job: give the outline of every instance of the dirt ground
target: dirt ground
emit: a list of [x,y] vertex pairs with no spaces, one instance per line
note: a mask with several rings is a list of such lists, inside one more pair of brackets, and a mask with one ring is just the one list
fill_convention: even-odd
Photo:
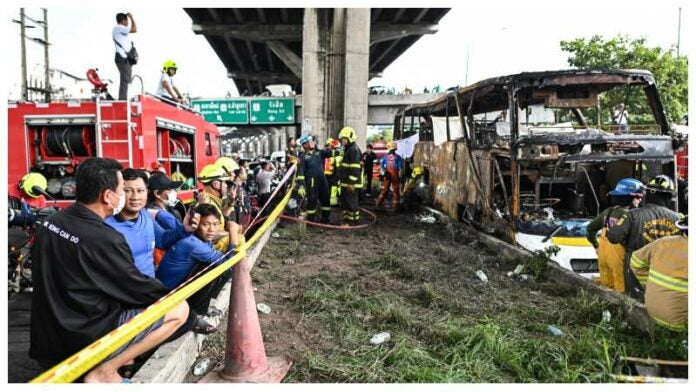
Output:
[[[534,269],[529,260],[503,260],[495,249],[488,248],[476,240],[476,235],[458,224],[420,223],[416,214],[379,212],[377,223],[362,231],[347,231],[305,228],[293,223],[281,223],[252,270],[256,301],[269,305],[273,311],[267,315],[259,313],[267,354],[271,356],[285,355],[293,360],[294,364],[284,382],[608,382],[618,355],[672,359],[686,359],[686,350],[680,337],[669,336],[656,342],[634,330],[624,321],[622,311],[590,295],[527,276],[508,275],[519,263],[527,264],[524,273]],[[224,331],[207,338],[201,356],[220,362],[224,355]],[[381,332],[389,332],[392,339],[379,345],[370,345],[370,337]],[[565,333],[555,337],[547,330],[552,324]],[[480,269],[489,281],[485,283],[475,274]],[[609,310],[613,317],[603,321],[604,310]],[[199,377],[190,376],[187,381],[195,382]]]

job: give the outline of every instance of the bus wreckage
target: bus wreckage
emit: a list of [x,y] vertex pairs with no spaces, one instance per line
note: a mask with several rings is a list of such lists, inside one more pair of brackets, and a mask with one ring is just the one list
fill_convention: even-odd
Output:
[[[496,235],[529,251],[542,251],[554,245],[559,247],[551,258],[562,266],[589,278],[598,276],[597,253],[586,238],[586,227],[590,220],[610,205],[607,194],[620,179],[630,177],[645,181],[660,173],[676,177],[675,153],[683,142],[671,132],[652,73],[640,70],[569,70],[528,73],[493,78],[450,92],[434,101],[405,108],[395,116],[394,139],[416,138],[411,167],[424,167],[428,202],[452,218],[469,222],[480,229]],[[629,121],[616,121],[616,108]]]

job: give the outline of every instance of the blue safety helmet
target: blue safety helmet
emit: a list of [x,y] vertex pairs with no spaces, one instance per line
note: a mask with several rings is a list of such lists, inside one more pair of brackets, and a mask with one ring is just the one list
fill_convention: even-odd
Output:
[[643,196],[645,187],[642,182],[636,179],[630,178],[620,179],[613,190],[609,192],[609,196]]
[[301,146],[313,139],[313,136],[309,134],[304,134],[306,135],[302,135],[297,141]]

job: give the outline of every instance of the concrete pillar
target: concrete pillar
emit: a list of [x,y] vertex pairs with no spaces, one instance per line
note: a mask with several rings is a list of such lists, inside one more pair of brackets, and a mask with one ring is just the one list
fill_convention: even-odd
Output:
[[344,109],[344,126],[351,126],[356,130],[358,144],[363,150],[366,144],[368,105],[368,88],[367,90],[369,66],[370,18],[370,8],[348,8],[346,14],[346,21],[345,76]]
[[345,68],[346,38],[346,8],[335,8],[333,12],[333,23],[331,28],[331,32],[329,46],[329,53],[327,57],[328,67],[326,96],[327,104],[326,128],[320,136],[319,143],[323,144],[328,137],[335,137],[343,126],[344,114]]
[[320,132],[326,128],[325,78],[326,72],[326,38],[328,23],[328,9],[304,8],[303,35],[302,106],[303,111],[302,126],[302,134],[310,133],[316,136],[320,136]]

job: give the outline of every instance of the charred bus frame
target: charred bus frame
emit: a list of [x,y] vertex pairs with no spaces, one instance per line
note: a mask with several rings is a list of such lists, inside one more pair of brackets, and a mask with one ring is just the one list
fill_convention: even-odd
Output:
[[[640,70],[567,70],[527,73],[493,78],[460,88],[434,101],[405,108],[395,116],[394,139],[401,139],[417,131],[420,139],[415,145],[412,165],[424,167],[433,205],[453,218],[462,219],[531,250],[543,249],[552,244],[560,246],[559,264],[587,276],[596,274],[596,253],[585,238],[584,228],[592,217],[608,205],[606,194],[620,178],[631,177],[646,181],[652,175],[665,174],[675,177],[674,153],[680,142],[672,135],[652,73]],[[654,122],[640,132],[608,132],[602,129],[602,112],[599,95],[625,87],[642,89]],[[538,126],[529,121],[532,110],[553,115],[552,126]],[[585,115],[594,111],[596,124],[590,125]],[[559,116],[570,118],[568,122],[558,121]],[[499,111],[498,119],[488,119]]]

